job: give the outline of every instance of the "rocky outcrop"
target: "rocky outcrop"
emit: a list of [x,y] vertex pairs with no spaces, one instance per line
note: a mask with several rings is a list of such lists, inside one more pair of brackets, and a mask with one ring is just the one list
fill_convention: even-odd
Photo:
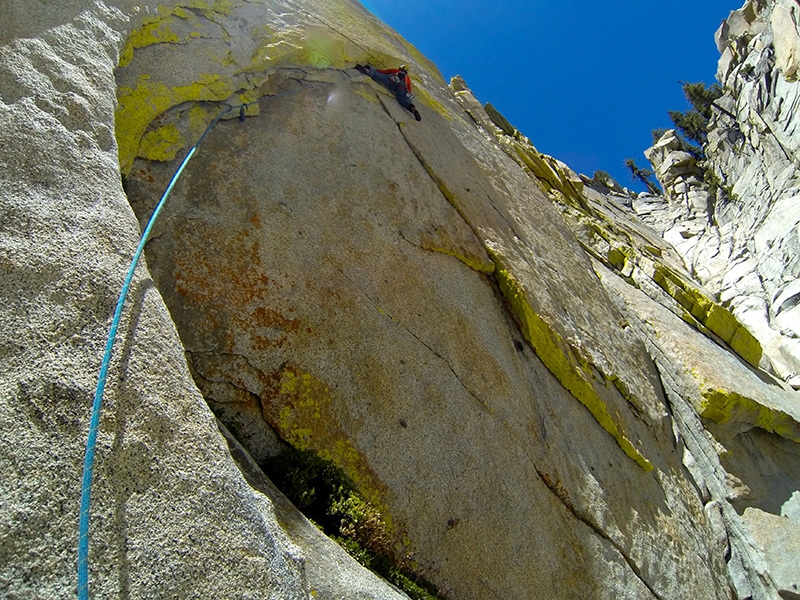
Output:
[[[122,325],[101,425],[92,516],[92,588],[95,595],[148,597],[401,598],[404,594],[362,567],[300,515],[263,472],[291,453],[314,457],[358,489],[389,561],[442,598],[675,598],[790,598],[796,585],[790,529],[798,524],[800,414],[795,393],[763,369],[762,346],[745,323],[685,266],[681,251],[635,217],[626,191],[585,179],[537,149],[492,107],[483,107],[460,78],[447,85],[431,63],[357,4],[346,0],[184,1],[161,5],[100,4],[52,9],[37,23],[18,12],[0,56],[2,89],[3,277],[0,468],[12,483],[0,505],[0,588],[8,597],[73,595],[80,468],[92,391],[113,303],[138,235],[183,158],[193,153],[155,227]],[[417,122],[387,91],[351,66],[410,64],[422,122]],[[236,107],[208,133],[195,153],[192,146],[225,107]]]
[[[766,360],[762,366],[800,389],[800,318],[798,277],[800,273],[798,254],[800,215],[797,200],[799,143],[797,112],[799,86],[795,76],[799,64],[797,15],[799,8],[795,2],[782,1],[749,1],[722,24],[716,37],[721,56],[717,76],[725,92],[716,102],[708,136],[705,184],[694,166],[690,175],[685,169],[694,161],[665,137],[647,153],[666,189],[667,206],[659,205],[657,199],[646,198],[637,203],[637,212],[660,231],[682,254],[689,269],[744,321],[763,346]],[[689,203],[680,201],[683,193]],[[687,175],[695,181],[684,181]]]
[[[113,306],[140,232],[121,185],[114,120],[117,85],[113,74],[138,13],[129,5],[65,3],[46,7],[44,14],[12,1],[10,31],[0,50],[0,189],[0,294],[0,474],[0,596],[7,598],[75,598],[81,468],[93,392]],[[193,381],[172,320],[144,267],[134,280],[111,371],[99,436],[91,521],[90,597],[177,598],[406,598],[359,565],[280,498],[254,483],[236,467],[212,414]]]
[[713,207],[714,199],[704,179],[705,172],[699,165],[695,156],[683,149],[675,130],[669,130],[645,154],[653,166],[655,175],[664,188],[663,196],[641,194],[633,203],[634,210],[641,219],[658,233],[677,250],[700,279],[708,280],[700,271],[708,269],[708,261],[695,254],[700,235],[714,225],[710,220],[710,211]]
[[[742,358],[755,367],[762,363],[760,344],[728,309],[719,304],[714,293],[696,281],[685,268],[686,247],[674,247],[663,239],[665,232],[691,224],[691,217],[703,219],[702,203],[685,201],[707,193],[707,188],[697,177],[695,162],[679,156],[668,161],[673,165],[666,179],[667,198],[642,195],[633,199],[623,190],[612,193],[610,187],[584,177],[584,188],[571,183],[578,178],[565,166],[537,151],[522,135],[507,136],[480,112],[480,105],[461,82],[456,82],[457,96],[470,113],[533,176],[566,218],[586,251],[594,258],[594,268],[633,327],[642,337],[657,366],[675,424],[676,435],[685,446],[684,463],[701,492],[707,513],[716,520],[728,560],[728,572],[738,597],[792,597],[798,585],[794,577],[785,578],[785,564],[799,558],[789,536],[775,535],[773,518],[792,514],[798,486],[797,453],[799,414],[796,393],[759,370],[741,369]],[[656,163],[677,149],[669,133],[651,153]],[[758,430],[780,433],[770,442],[782,447],[777,462]],[[651,225],[646,227],[628,209],[632,205]],[[689,181],[692,185],[675,194],[676,184]],[[769,523],[771,534],[761,530],[759,523]],[[776,476],[772,484],[765,472]],[[792,529],[795,522],[784,521]]]

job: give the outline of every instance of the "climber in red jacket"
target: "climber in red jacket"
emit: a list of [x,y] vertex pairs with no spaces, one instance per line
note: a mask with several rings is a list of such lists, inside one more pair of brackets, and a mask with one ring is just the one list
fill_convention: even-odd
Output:
[[421,121],[421,115],[413,103],[412,85],[408,73],[408,69],[406,65],[402,65],[397,69],[378,70],[369,65],[359,65],[354,66],[356,69],[369,76],[374,80],[384,85],[394,93],[399,103],[405,108],[414,114],[417,121]]

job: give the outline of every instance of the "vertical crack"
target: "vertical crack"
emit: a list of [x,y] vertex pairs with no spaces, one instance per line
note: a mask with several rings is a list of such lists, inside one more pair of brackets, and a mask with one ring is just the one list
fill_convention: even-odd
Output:
[[728,500],[727,473],[697,412],[685,395],[681,382],[670,374],[669,359],[658,347],[656,333],[644,322],[634,315],[631,323],[641,336],[658,371],[669,409],[680,435],[679,443],[688,451],[697,463],[696,467],[687,469],[699,493],[699,499],[707,507],[714,503],[718,505],[724,526],[727,545],[726,561],[729,581],[739,598],[751,598],[755,600],[769,600],[780,597],[768,573],[765,560],[751,533]]

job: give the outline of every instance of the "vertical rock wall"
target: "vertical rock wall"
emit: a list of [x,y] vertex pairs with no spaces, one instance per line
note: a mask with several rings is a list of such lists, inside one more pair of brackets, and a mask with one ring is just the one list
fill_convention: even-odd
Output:
[[[153,232],[122,323],[101,423],[91,519],[92,595],[125,597],[402,598],[404,594],[363,568],[299,514],[263,473],[260,466],[290,446],[344,472],[380,517],[391,559],[437,587],[440,598],[775,598],[796,593],[792,530],[798,525],[800,412],[795,393],[762,369],[762,348],[746,324],[683,266],[679,251],[636,218],[624,194],[600,190],[536,148],[495,110],[481,105],[461,80],[448,87],[434,65],[355,2],[347,0],[184,0],[162,4],[48,2],[36,16],[12,1],[0,48],[1,308],[0,313],[0,593],[8,597],[73,597],[80,467],[96,373],[117,292],[141,228],[190,147],[227,105],[237,107],[210,132],[186,169]],[[410,65],[422,121],[418,123],[381,87],[352,68],[354,64]]]
[[[122,188],[114,118],[117,90],[114,72],[126,40],[144,13],[160,15],[158,6],[81,2],[35,3],[12,2],[4,6],[0,52],[0,408],[0,595],[4,598],[75,598],[77,589],[78,515],[82,465],[94,389],[114,304],[141,231]],[[237,468],[209,408],[191,378],[174,324],[147,270],[142,266],[134,279],[111,366],[98,439],[90,528],[90,597],[127,598],[402,598],[406,597],[364,569],[271,490]]]
[[[716,102],[708,136],[705,184],[700,181],[694,187],[699,206],[686,205],[684,191],[671,189],[673,180],[687,176],[678,152],[665,139],[647,153],[667,190],[670,206],[648,207],[649,200],[641,200],[636,208],[680,250],[690,270],[720,298],[746,324],[762,344],[767,360],[763,366],[800,389],[800,307],[800,258],[800,217],[798,161],[800,157],[800,132],[797,115],[800,104],[800,84],[796,81],[799,61],[798,5],[795,1],[749,1],[725,20],[715,36],[721,55],[717,75],[725,94]],[[708,208],[703,208],[703,196],[708,200]]]

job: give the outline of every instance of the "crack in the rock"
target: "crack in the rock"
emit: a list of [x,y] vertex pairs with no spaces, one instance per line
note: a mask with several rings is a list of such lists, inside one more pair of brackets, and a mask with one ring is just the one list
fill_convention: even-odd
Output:
[[623,559],[631,570],[653,596],[659,600],[666,600],[644,577],[641,570],[631,557],[625,552],[623,548],[589,518],[581,515],[569,499],[565,489],[559,488],[558,484],[554,483],[549,475],[543,472],[534,465],[537,473],[544,484],[559,500],[566,508],[573,517],[587,526],[597,535],[602,539],[609,543],[619,554]]
[[[403,329],[406,333],[412,337],[446,365],[456,380],[467,393],[488,412],[491,412],[489,405],[474,392],[470,390],[448,360],[426,342],[419,336],[393,317],[383,309],[380,309],[384,311],[391,321]],[[342,269],[335,265],[332,265],[341,275],[357,289],[359,289],[358,284],[351,279]],[[361,292],[373,306],[379,306],[381,305],[377,302],[366,293]]]
[[[455,194],[452,193],[446,185],[444,179],[438,176],[433,168],[428,163],[417,148],[406,135],[402,128],[402,124],[396,121],[382,99],[378,97],[384,110],[394,121],[402,137],[415,157],[428,175],[439,190],[442,195],[453,207],[462,219],[470,228],[478,241],[485,246],[481,237],[462,209],[457,203]],[[522,239],[514,228],[514,224],[510,222],[498,209],[494,204],[491,197],[487,195],[488,200],[491,207],[514,235],[518,239]]]
[[[632,325],[644,340],[647,349],[657,369],[669,410],[677,426],[681,439],[677,440],[696,460],[702,481],[698,481],[691,469],[687,469],[689,477],[698,491],[699,500],[707,505],[716,501],[721,511],[728,547],[726,559],[729,581],[739,597],[765,600],[778,597],[777,591],[767,572],[762,553],[736,511],[729,501],[725,470],[696,409],[683,395],[681,382],[670,375],[669,366],[670,360],[657,345],[657,331],[633,314]],[[703,487],[707,490],[708,503],[703,500]]]
[[449,361],[412,331],[400,323],[402,328],[435,356],[441,360],[448,368],[456,380],[471,397],[482,406],[485,411],[491,412],[490,406],[484,401],[480,399],[476,393],[469,389],[460,376],[455,370]]
[[[241,385],[239,385],[229,379],[218,379],[210,377],[201,372],[194,360],[195,357],[205,356],[218,357],[222,357],[232,359],[241,359],[246,365],[250,369],[255,373],[264,374],[263,370],[253,364],[247,356],[239,353],[204,351],[193,351],[186,349],[185,354],[189,355],[192,372],[206,381],[212,383],[228,384],[235,388],[249,393],[258,398],[260,403],[261,398],[256,392]],[[275,371],[279,371],[285,368],[287,363],[283,362]]]

